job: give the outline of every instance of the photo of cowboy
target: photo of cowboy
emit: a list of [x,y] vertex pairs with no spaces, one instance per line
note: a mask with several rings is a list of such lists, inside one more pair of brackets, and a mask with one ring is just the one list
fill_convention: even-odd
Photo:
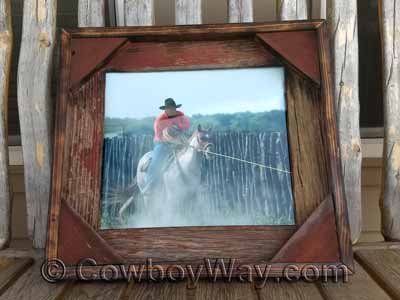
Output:
[[286,121],[286,106],[284,90],[284,68],[247,68],[241,69],[159,72],[106,73],[105,129],[103,152],[101,224],[102,229],[198,226],[271,225],[294,225],[294,215]]

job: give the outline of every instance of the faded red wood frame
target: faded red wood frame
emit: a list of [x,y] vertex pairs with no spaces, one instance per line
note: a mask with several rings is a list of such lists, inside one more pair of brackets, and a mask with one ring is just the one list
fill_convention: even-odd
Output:
[[[82,258],[94,258],[99,265],[143,263],[149,257],[155,263],[166,267],[176,264],[204,264],[204,259],[233,258],[243,264],[272,265],[270,275],[282,276],[288,263],[300,267],[311,264],[321,271],[325,265],[346,267],[351,274],[353,267],[352,251],[342,181],[335,113],[330,78],[330,62],[325,22],[319,20],[308,22],[299,21],[279,23],[239,24],[199,26],[145,27],[62,30],[61,78],[57,105],[51,205],[47,251],[47,259],[60,259],[72,269]],[[100,230],[101,173],[104,119],[105,73],[111,71],[175,70],[255,67],[284,66],[286,75],[287,120],[296,224],[292,226],[248,226],[130,229]],[[96,272],[99,267],[89,266],[86,272]],[[291,269],[295,274],[299,270]]]

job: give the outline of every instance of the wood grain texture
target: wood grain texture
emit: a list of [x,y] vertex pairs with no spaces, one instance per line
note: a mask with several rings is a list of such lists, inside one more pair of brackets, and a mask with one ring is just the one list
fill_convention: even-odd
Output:
[[79,0],[78,5],[78,27],[105,27],[105,0]]
[[359,96],[358,87],[359,83],[358,76],[358,37],[357,14],[357,0],[328,0],[328,26],[331,43],[331,48],[333,83],[333,89],[336,106],[341,158],[342,168],[342,172],[344,179],[344,185],[348,208],[352,242],[356,243],[360,237],[362,224],[361,203],[361,163],[362,159],[359,120]]
[[175,0],[175,24],[177,25],[202,24],[202,0]]
[[195,294],[193,298],[197,300],[208,299],[224,299],[229,300],[238,299],[255,300],[259,299],[256,291],[252,283],[244,283],[233,281],[228,283],[223,281],[212,282],[208,281],[199,281],[194,290],[193,291]]
[[331,63],[329,47],[327,26],[324,22],[318,29],[318,33],[320,50],[320,61],[322,66],[321,71],[321,82],[322,100],[324,104],[323,111],[325,122],[325,133],[330,163],[329,173],[335,206],[336,224],[342,263],[353,269],[353,257],[348,216],[348,212],[344,188],[344,184],[341,170],[342,166],[340,159],[340,148],[337,126],[337,121],[331,74]]
[[58,297],[62,294],[67,286],[67,284],[65,283],[52,284],[45,281],[40,275],[40,269],[43,261],[39,259],[6,290],[3,295],[0,296],[0,300],[19,299],[60,299],[56,297]]
[[304,20],[308,19],[308,15],[309,9],[307,0],[277,0],[277,14],[280,20],[286,21],[287,20]]
[[64,157],[65,167],[63,171],[63,182],[62,197],[71,207],[76,212],[93,228],[98,229],[100,211],[101,169],[103,131],[104,107],[104,74],[96,73],[83,85],[79,89],[72,92],[69,99],[70,103],[69,110],[66,121],[67,134],[66,145],[66,149]]
[[[166,55],[155,65],[150,66],[155,70],[162,65],[166,70],[180,51],[167,56],[168,50],[179,49],[178,45],[170,46],[179,41],[189,50],[195,43],[210,40],[213,45],[237,42],[252,38],[254,43],[255,33],[260,31],[293,30],[318,29],[322,78],[321,82],[322,92],[310,81],[290,72],[287,78],[288,92],[288,111],[290,143],[297,158],[291,157],[292,161],[299,160],[296,167],[293,163],[294,188],[304,189],[309,198],[301,200],[301,196],[296,198],[296,207],[300,205],[300,216],[296,215],[298,225],[302,224],[328,193],[333,192],[337,216],[338,238],[340,242],[341,261],[351,264],[351,248],[348,239],[346,212],[344,200],[341,190],[340,169],[333,103],[333,99],[330,95],[328,57],[323,25],[319,22],[303,23],[298,21],[273,25],[265,24],[238,25],[171,27],[162,29],[146,27],[140,28],[104,30],[74,30],[66,34],[66,46],[63,61],[64,70],[61,82],[61,95],[59,103],[57,127],[58,137],[56,142],[58,159],[54,171],[54,207],[50,219],[52,229],[50,257],[57,257],[57,251],[53,249],[57,242],[59,208],[62,198],[67,199],[81,215],[94,225],[98,223],[91,217],[92,205],[85,197],[92,197],[88,191],[92,194],[99,193],[98,183],[93,184],[93,180],[76,182],[68,186],[68,177],[73,180],[80,177],[87,178],[84,171],[89,170],[89,177],[100,178],[99,164],[101,140],[92,141],[94,127],[101,127],[103,116],[99,113],[102,108],[96,109],[102,102],[98,87],[102,77],[102,71],[116,70],[132,63],[130,58],[123,65],[123,55],[118,60],[120,65],[115,64],[114,57],[107,58],[103,65],[99,66],[82,81],[82,89],[70,91],[69,61],[71,54],[67,39],[110,37],[114,34],[120,37],[134,37],[139,48],[125,48],[130,42],[126,43],[115,54],[115,58],[123,50],[133,55],[145,55],[150,49],[144,51],[146,42],[153,45],[165,44],[157,50]],[[259,227],[247,228],[230,227],[226,228],[218,227],[208,228],[176,228],[121,230],[100,231],[100,235],[124,258],[131,262],[141,262],[146,257],[152,257],[155,261],[167,264],[179,262],[203,262],[203,257],[230,257],[249,262],[267,262],[293,233],[295,228],[275,227],[271,230]],[[276,264],[273,271],[275,275],[281,275],[282,265]],[[69,195],[68,189],[72,190],[75,197]],[[183,67],[190,67],[190,59]],[[74,161],[71,157],[79,157],[78,162]],[[84,191],[83,199],[78,191]],[[222,51],[224,58],[230,56]],[[89,154],[94,148],[95,156]],[[153,56],[144,60],[152,61]],[[176,68],[183,68],[179,63]],[[161,44],[159,38],[165,39]],[[300,91],[300,97],[297,93],[296,89]]]
[[268,282],[262,289],[258,289],[257,291],[260,300],[271,300],[275,299],[296,300],[309,300],[307,299],[316,300],[320,300],[324,299],[320,293],[317,287],[312,283],[302,282],[292,282],[282,281],[280,282]]
[[324,147],[325,141],[325,127],[322,109],[320,102],[321,96],[319,91],[315,87],[311,81],[302,78],[292,71],[287,71],[285,80],[286,84],[286,96],[288,115],[289,148],[291,155],[292,176],[296,215],[296,224],[301,225],[321,203],[330,192],[328,173],[330,163],[327,157],[327,153]]
[[154,262],[167,263],[190,261],[197,263],[204,263],[204,258],[230,258],[239,260],[241,263],[252,262],[268,262],[271,257],[277,252],[295,231],[295,226],[237,226],[231,227],[197,227],[175,228],[140,229],[110,230],[103,230],[99,231],[100,236],[115,250],[115,253],[122,257],[126,262],[143,262],[145,258],[150,257]]
[[[298,74],[310,79],[318,85],[320,85],[321,78],[319,57],[318,52],[318,39],[316,31],[299,31],[295,32],[275,33],[263,33],[257,34],[257,38],[264,42],[265,46],[278,57],[280,57],[284,65],[298,72]],[[296,47],[291,46],[296,44]]]
[[340,261],[340,253],[338,244],[334,210],[332,197],[328,196],[296,232],[275,255],[272,260],[273,262],[286,263],[305,263],[313,261],[314,262],[327,263]]
[[253,0],[228,0],[228,18],[230,23],[238,23],[253,22],[254,18],[253,9]]
[[75,282],[69,287],[64,295],[63,294],[62,300],[99,300],[120,299],[124,293],[127,287],[127,283],[107,283],[103,282],[99,283],[92,282],[88,283],[80,282]]
[[385,133],[384,148],[384,167],[383,172],[384,176],[383,187],[380,204],[382,216],[382,233],[386,240],[394,241],[392,240],[400,241],[400,104],[399,100],[400,96],[400,33],[400,2],[397,0],[380,0],[380,17],[383,57],[383,76],[384,106]]
[[102,39],[102,43],[94,43],[92,39],[81,38],[83,39],[71,39],[71,47],[70,51],[72,56],[71,58],[70,73],[71,86],[75,87],[79,85],[80,81],[93,71],[97,66],[103,64],[103,61],[106,60],[109,55],[112,55],[114,50],[119,48],[127,40],[124,38],[108,38]]
[[187,294],[191,292],[190,290],[187,290],[187,286],[186,282],[164,282],[160,283],[131,283],[128,288],[123,299],[124,300],[135,300],[158,299],[170,299],[183,300],[188,299]]
[[[60,241],[58,244],[58,257],[67,265],[76,265],[82,258],[90,258],[95,259],[98,264],[117,263],[122,263],[123,259],[116,255],[114,251],[86,222],[63,201],[61,208],[59,237]],[[97,249],[94,252],[93,249]]]
[[351,300],[356,300],[360,299],[367,300],[377,300],[375,299],[387,300],[391,299],[388,294],[384,291],[358,263],[355,263],[355,274],[349,277],[349,282],[344,282],[339,277],[338,282],[330,281],[326,283],[318,283],[321,291],[324,296],[324,299],[331,300],[340,300],[344,299]]
[[400,299],[400,288],[399,284],[400,280],[400,250],[360,250],[355,253],[356,259],[377,283],[394,299]]
[[175,41],[158,43],[156,42],[128,42],[110,59],[104,67],[105,70],[131,71],[172,70],[208,69],[223,68],[243,68],[248,67],[279,66],[280,64],[276,58],[269,52],[264,49],[261,45],[252,39],[237,39],[233,40],[211,41]]
[[33,259],[29,258],[0,258],[0,297],[18,278],[18,277],[22,275],[33,263]]
[[171,39],[180,40],[189,37],[194,40],[207,40],[224,37],[226,39],[230,37],[247,36],[253,36],[254,33],[263,32],[292,31],[315,30],[321,26],[322,20],[311,20],[307,21],[301,20],[295,20],[281,23],[272,22],[256,23],[234,24],[189,25],[187,26],[144,26],[129,27],[103,28],[100,32],[97,28],[72,29],[68,29],[68,32],[72,38],[107,37],[126,37],[134,37],[138,40],[149,40],[154,41],[158,39],[171,40]]
[[154,4],[154,0],[124,0],[124,14],[125,26],[139,26],[154,25],[155,23]]
[[50,90],[56,26],[56,1],[25,0],[24,7],[22,41],[18,69],[18,105],[23,149],[28,225],[28,234],[33,240],[33,247],[44,248],[46,239],[48,207],[50,192],[51,168],[52,155],[51,153],[53,104]]
[[8,168],[9,161],[8,152],[8,104],[11,64],[13,40],[13,34],[11,22],[11,4],[10,0],[2,0],[0,3],[0,221],[0,249],[7,247],[10,241],[11,229],[11,198],[9,181]]

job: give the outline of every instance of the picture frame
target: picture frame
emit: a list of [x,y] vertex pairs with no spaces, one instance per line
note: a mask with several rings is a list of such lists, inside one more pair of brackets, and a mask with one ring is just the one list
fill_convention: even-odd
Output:
[[[178,26],[150,27],[94,28],[61,30],[61,73],[55,120],[55,133],[51,198],[47,250],[47,260],[61,260],[66,265],[65,278],[78,278],[76,270],[82,259],[93,259],[96,263],[84,261],[86,278],[97,279],[102,266],[111,265],[120,266],[145,263],[150,259],[158,267],[148,266],[145,271],[182,265],[192,265],[195,270],[206,258],[216,262],[221,259],[237,260],[242,265],[269,267],[269,276],[281,277],[289,274],[308,276],[324,272],[328,274],[351,274],[354,270],[346,204],[343,189],[335,109],[331,86],[329,49],[325,22],[321,20],[272,23]],[[285,95],[287,103],[287,123],[295,217],[295,225],[207,226],[113,229],[101,229],[101,186],[104,124],[105,74],[109,72],[201,70],[268,67],[281,66],[285,71]],[[232,276],[240,276],[241,269],[232,269]],[[209,275],[205,267],[199,272],[202,277]],[[123,274],[118,271],[114,278],[122,278]]]

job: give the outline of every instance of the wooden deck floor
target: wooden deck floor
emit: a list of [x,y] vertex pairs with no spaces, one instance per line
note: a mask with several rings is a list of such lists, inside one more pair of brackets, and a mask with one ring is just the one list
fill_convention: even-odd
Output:
[[42,252],[38,252],[8,249],[0,252],[0,300],[6,299],[19,300],[27,299],[31,300],[44,299],[159,299],[281,299],[367,299],[375,300],[386,299],[400,299],[400,243],[359,244],[355,249],[356,267],[356,275],[351,276],[349,282],[310,283],[302,282],[291,283],[284,281],[279,283],[270,281],[263,289],[256,289],[254,284],[235,282],[230,283],[222,282],[212,283],[208,281],[200,281],[196,288],[187,288],[187,282],[172,283],[168,282],[158,283],[128,283],[124,282],[112,283],[97,283],[67,282],[52,284],[45,282],[40,275],[40,268],[42,261]]

